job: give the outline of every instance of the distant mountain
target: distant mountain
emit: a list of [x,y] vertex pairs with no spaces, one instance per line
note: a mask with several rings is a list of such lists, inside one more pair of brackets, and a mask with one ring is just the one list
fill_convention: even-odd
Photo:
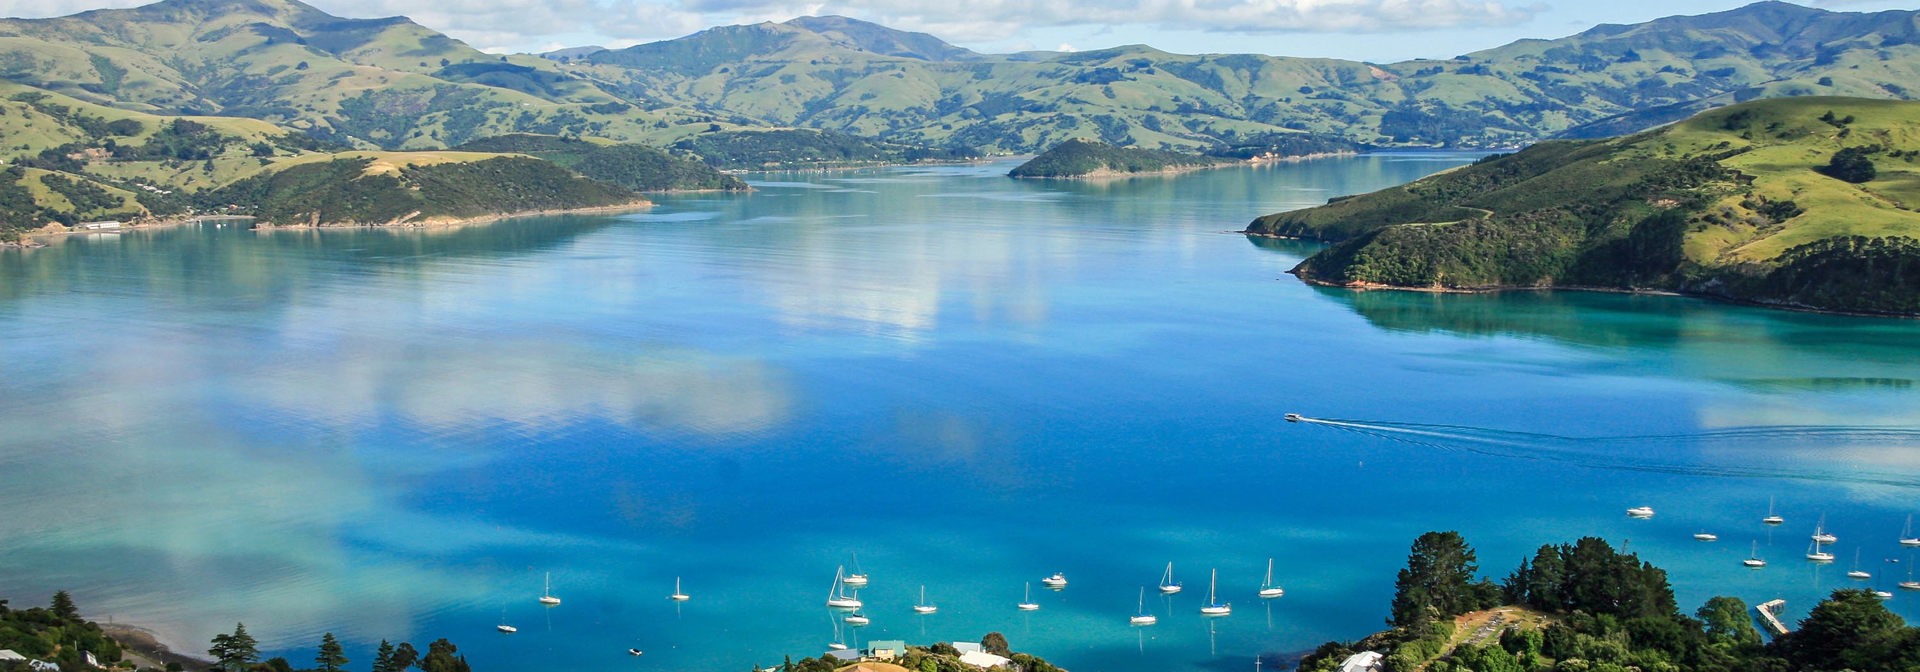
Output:
[[1716,110],[1655,130],[1612,140],[1547,142],[1404,185],[1311,208],[1260,217],[1246,228],[1250,234],[1305,238],[1335,243],[1302,262],[1293,272],[1312,282],[1347,286],[1440,289],[1571,287],[1679,291],[1765,304],[1820,310],[1920,315],[1920,215],[1909,205],[1920,201],[1920,103],[1825,97],[1801,97],[1751,102]]
[[1712,107],[1754,98],[1818,94],[1907,99],[1920,75],[1916,12],[1845,13],[1765,1],[1728,12],[1668,18],[1631,26],[1603,25],[1563,39],[1523,41],[1446,60],[1383,64],[1252,55],[1175,55],[1139,45],[1067,54],[980,55],[932,39],[837,17],[711,29],[688,37],[592,54],[574,72],[631,99],[709,111],[739,123],[813,127],[917,144],[970,146],[999,151],[1035,151],[1075,137],[1124,146],[1205,148],[1251,134],[1302,132],[1373,144],[1499,146],[1523,143],[1561,133],[1636,130]]

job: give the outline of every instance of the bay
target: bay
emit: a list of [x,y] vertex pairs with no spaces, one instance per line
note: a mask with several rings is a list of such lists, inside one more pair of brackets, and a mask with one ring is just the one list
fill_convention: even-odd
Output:
[[[823,600],[836,567],[859,555],[871,627],[840,632],[843,640],[971,641],[1000,630],[1014,646],[1075,670],[1228,670],[1379,629],[1409,541],[1425,530],[1462,530],[1496,579],[1537,546],[1597,534],[1668,569],[1686,611],[1713,595],[1788,599],[1792,618],[1845,580],[1856,552],[1889,590],[1913,563],[1894,543],[1915,496],[1920,323],[1799,314],[1676,298],[1576,293],[1442,295],[1314,289],[1283,273],[1315,247],[1230,234],[1254,216],[1400,183],[1474,159],[1470,154],[1394,153],[1155,178],[1081,183],[1008,180],[1009,163],[757,176],[753,195],[670,195],[645,214],[527,219],[451,230],[254,231],[221,225],[74,238],[0,259],[0,584],[17,607],[67,588],[90,617],[142,624],[186,651],[243,620],[271,652],[304,666],[323,631],[342,635],[358,668],[379,640],[452,639],[478,668],[747,670],[821,652],[836,632]],[[1834,566],[1800,561],[1816,517],[1841,537]],[[1039,612],[1016,612],[1025,585],[1059,570],[1072,582],[1061,592],[1033,588]],[[1233,616],[1200,618],[1209,570]],[[1169,561],[1188,590],[1165,599],[1150,588]],[[1142,586],[1159,626],[1127,627]],[[1269,556],[1285,597],[1255,598]],[[1753,540],[1773,566],[1755,573],[1738,566]],[[1920,598],[1902,593],[1889,607],[1920,618]],[[1289,411],[1355,424],[1286,423]],[[939,614],[912,614],[922,584]],[[547,573],[561,607],[536,604]],[[1770,495],[1787,525],[1761,526]],[[1651,521],[1624,517],[1637,504],[1660,511]],[[677,577],[692,600],[666,601]]]

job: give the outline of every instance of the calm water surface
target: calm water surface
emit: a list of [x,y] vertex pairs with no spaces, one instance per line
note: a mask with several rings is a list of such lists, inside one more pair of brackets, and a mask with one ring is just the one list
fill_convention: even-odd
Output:
[[[1257,215],[1402,182],[1473,157],[1395,154],[1090,184],[1009,181],[1008,164],[765,176],[752,196],[671,196],[648,214],[527,220],[454,231],[253,232],[216,226],[87,238],[0,257],[0,585],[17,606],[69,588],[92,617],[145,624],[186,650],[243,620],[273,653],[305,665],[322,631],[339,632],[360,667],[376,641],[451,638],[480,670],[745,670],[820,652],[837,634],[823,601],[836,567],[858,552],[872,624],[843,639],[975,640],[989,630],[1073,670],[1242,670],[1267,657],[1377,630],[1409,541],[1427,529],[1460,529],[1496,577],[1540,544],[1599,534],[1670,569],[1685,610],[1716,594],[1787,599],[1794,618],[1838,584],[1857,552],[1883,588],[1907,575],[1894,541],[1920,493],[1920,440],[1860,428],[1920,426],[1920,323],[1770,312],[1683,299],[1560,293],[1447,296],[1318,290],[1283,274],[1312,248],[1227,234]],[[1160,626],[1129,629],[1136,596],[1171,561],[1187,592],[1146,599]],[[1826,568],[1799,560],[1819,515],[1842,538]],[[1072,580],[1061,593],[1033,588],[1039,612],[1016,612],[1024,584],[1060,570]],[[1233,616],[1205,621],[1197,613],[1213,568]],[[1369,421],[1364,432],[1280,421],[1285,412]],[[1287,595],[1264,603],[1254,596],[1269,556]],[[1773,566],[1755,573],[1738,567],[1754,540]],[[1900,594],[1889,606],[1920,618],[1920,595]],[[562,607],[536,604],[547,572]],[[1770,495],[1788,524],[1760,526]],[[911,613],[921,585],[940,613]],[[1661,512],[1645,522],[1621,514],[1641,503]],[[693,600],[667,602],[676,577]]]

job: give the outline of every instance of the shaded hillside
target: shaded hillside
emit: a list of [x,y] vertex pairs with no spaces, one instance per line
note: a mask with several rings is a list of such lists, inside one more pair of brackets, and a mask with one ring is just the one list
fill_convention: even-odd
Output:
[[572,138],[518,134],[476,140],[455,149],[466,151],[527,154],[551,161],[580,173],[587,177],[639,191],[720,190],[739,191],[748,189],[747,185],[736,177],[722,173],[701,161],[675,156],[657,148],[634,144],[598,143]]
[[577,175],[550,162],[533,158],[450,154],[433,155],[371,154],[304,163],[245,179],[208,194],[209,201],[231,204],[271,225],[385,225],[465,219],[541,211],[619,206],[645,203],[631,191]]
[[1548,142],[1405,185],[1304,210],[1263,216],[1249,225],[1247,233],[1307,238],[1337,243],[1305,260],[1294,272],[1311,281],[1342,285],[1464,289],[1559,286],[1673,290],[1820,310],[1920,314],[1920,167],[1920,103],[1834,98],[1795,98],[1748,103],[1709,112],[1673,126],[1614,140]]

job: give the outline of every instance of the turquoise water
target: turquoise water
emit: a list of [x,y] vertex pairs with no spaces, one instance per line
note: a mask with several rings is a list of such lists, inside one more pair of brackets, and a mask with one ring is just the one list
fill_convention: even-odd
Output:
[[[67,240],[0,259],[0,585],[17,606],[68,588],[91,617],[144,624],[185,650],[242,620],[273,652],[305,665],[323,630],[339,633],[362,670],[376,641],[452,639],[479,669],[745,670],[820,652],[836,633],[823,601],[836,567],[858,553],[872,626],[840,635],[850,642],[976,640],[988,630],[1073,670],[1227,670],[1378,629],[1409,542],[1426,529],[1460,529],[1496,578],[1539,544],[1602,535],[1669,569],[1685,610],[1716,594],[1787,599],[1793,618],[1845,579],[1856,550],[1889,590],[1909,567],[1894,541],[1920,490],[1920,441],[1893,428],[1920,426],[1920,322],[1780,313],[1676,298],[1557,293],[1452,296],[1313,289],[1283,274],[1312,247],[1229,234],[1256,215],[1407,181],[1472,156],[1394,154],[1087,184],[1009,181],[1006,164],[764,176],[752,196],[672,196],[642,215],[534,219],[448,231],[255,232],[213,226]],[[1799,560],[1819,515],[1841,539],[1830,567]],[[1016,612],[1024,585],[1059,570],[1072,581],[1063,592],[1033,589],[1039,612]],[[1208,570],[1235,614],[1202,620]],[[1254,596],[1269,556],[1286,596],[1264,603]],[[1168,561],[1188,590],[1169,599],[1150,590]],[[1283,423],[1285,412],[1362,421],[1358,427]],[[1127,627],[1142,585],[1159,626]],[[1753,540],[1774,566],[1756,573],[1738,567]],[[1900,594],[1889,606],[1920,619],[1920,594]],[[562,606],[536,604],[547,572]],[[1788,524],[1760,526],[1770,495]],[[922,584],[939,614],[912,614]],[[1654,520],[1627,520],[1625,507],[1656,507]],[[677,576],[692,600],[667,602]]]

